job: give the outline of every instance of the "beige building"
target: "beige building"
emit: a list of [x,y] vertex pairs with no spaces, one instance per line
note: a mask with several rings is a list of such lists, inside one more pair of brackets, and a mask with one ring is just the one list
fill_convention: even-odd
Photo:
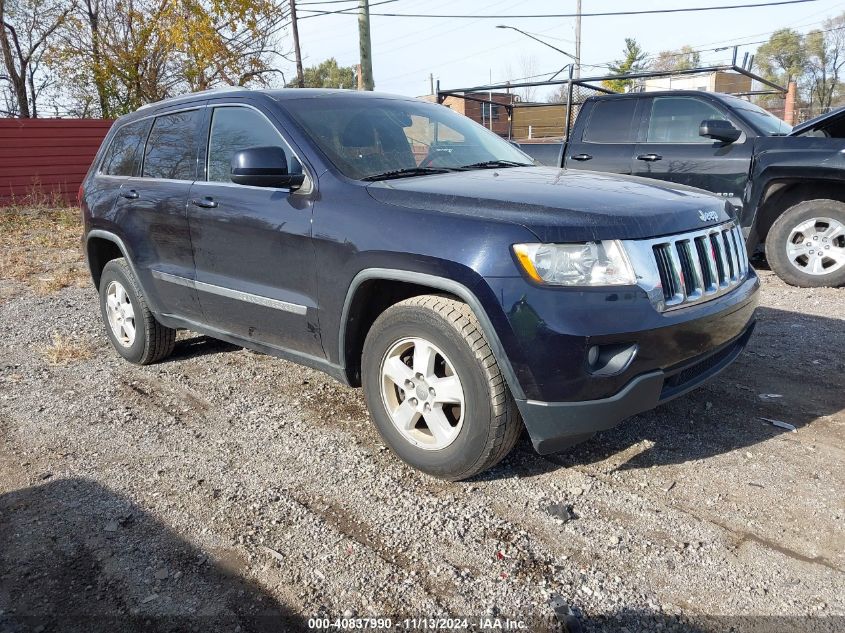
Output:
[[724,93],[740,93],[752,91],[752,81],[750,77],[738,73],[726,71],[716,71],[707,73],[650,78],[643,81],[643,90],[647,92],[669,90],[695,90]]

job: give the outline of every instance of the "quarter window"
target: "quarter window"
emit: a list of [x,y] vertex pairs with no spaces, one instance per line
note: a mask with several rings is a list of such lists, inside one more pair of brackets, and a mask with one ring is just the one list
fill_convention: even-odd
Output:
[[258,112],[249,108],[233,106],[214,108],[209,139],[208,164],[208,180],[214,182],[231,182],[230,170],[232,157],[238,151],[252,147],[275,146],[281,147],[285,153],[289,172],[293,174],[303,173],[301,166],[272,124]]
[[711,144],[713,140],[699,135],[700,124],[705,120],[725,120],[726,116],[715,107],[697,98],[669,97],[656,97],[653,102],[647,135],[647,142],[654,143],[696,143]]
[[101,166],[101,172],[108,175],[119,176],[135,176],[140,156],[140,149],[143,145],[150,128],[150,120],[143,120],[127,124],[118,129],[114,136]]
[[160,116],[156,118],[146,146],[143,171],[143,176],[153,178],[184,180],[194,180],[196,173],[196,160],[197,154],[196,129],[200,116],[199,109]]
[[584,142],[605,143],[633,143],[635,138],[633,123],[636,104],[636,99],[625,98],[627,99],[611,99],[599,101],[594,105],[592,114],[583,138]]

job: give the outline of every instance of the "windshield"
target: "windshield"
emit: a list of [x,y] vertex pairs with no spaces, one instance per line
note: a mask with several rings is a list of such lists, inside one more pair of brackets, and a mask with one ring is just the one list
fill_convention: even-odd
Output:
[[734,108],[740,110],[742,115],[763,134],[770,136],[786,135],[790,133],[792,129],[790,125],[763,109],[750,103],[743,102],[743,105]]
[[508,142],[468,118],[440,105],[419,101],[353,97],[284,100],[283,105],[305,130],[314,142],[344,175],[360,180],[423,175],[466,168],[505,167],[534,164],[530,158]]

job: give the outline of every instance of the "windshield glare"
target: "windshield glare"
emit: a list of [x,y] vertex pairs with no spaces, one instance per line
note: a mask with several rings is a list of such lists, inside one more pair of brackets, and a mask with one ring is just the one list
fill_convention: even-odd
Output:
[[534,162],[510,143],[468,118],[452,111],[447,107],[426,102],[357,97],[325,99],[290,99],[281,103],[334,165],[346,176],[359,180],[400,170],[412,170],[416,168],[453,169],[491,161],[501,161],[529,164]]
[[779,135],[786,135],[790,133],[792,129],[790,125],[763,109],[750,103],[743,103],[743,105],[735,109],[741,110],[743,116],[749,120],[759,131],[766,135],[772,136]]

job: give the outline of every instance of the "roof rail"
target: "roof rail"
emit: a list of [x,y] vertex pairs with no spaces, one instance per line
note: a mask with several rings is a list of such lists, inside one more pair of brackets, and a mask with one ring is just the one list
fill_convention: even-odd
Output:
[[222,86],[166,98],[158,101],[145,104],[138,108],[139,111],[145,109],[158,105],[176,102],[183,99],[204,95],[222,92],[245,90],[249,90],[249,88],[243,86],[226,85]]

